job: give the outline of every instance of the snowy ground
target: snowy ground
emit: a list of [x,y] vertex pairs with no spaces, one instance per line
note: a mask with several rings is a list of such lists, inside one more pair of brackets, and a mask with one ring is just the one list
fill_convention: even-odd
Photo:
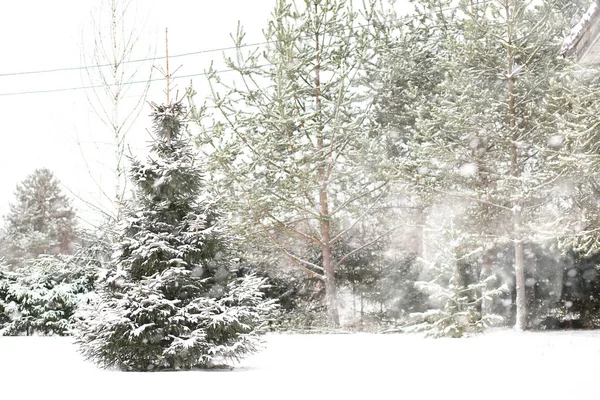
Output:
[[342,335],[268,335],[266,349],[244,361],[232,371],[211,371],[132,373],[99,370],[93,365],[82,360],[68,338],[22,337],[0,337],[0,399],[83,399],[137,400],[158,399],[325,399],[333,400],[342,399],[486,399],[537,400],[557,399],[600,400],[600,332],[578,332],[516,333],[509,331],[497,331],[482,336],[465,339],[427,339],[405,335],[378,335],[364,334]]

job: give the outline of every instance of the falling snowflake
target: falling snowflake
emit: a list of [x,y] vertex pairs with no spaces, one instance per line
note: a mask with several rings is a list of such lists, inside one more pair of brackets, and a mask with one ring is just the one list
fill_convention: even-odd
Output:
[[564,143],[564,137],[561,135],[554,135],[549,138],[547,143],[548,147],[555,149],[558,149],[562,147]]
[[471,177],[477,174],[478,170],[478,166],[472,163],[465,163],[460,167],[459,172],[461,176],[466,177]]

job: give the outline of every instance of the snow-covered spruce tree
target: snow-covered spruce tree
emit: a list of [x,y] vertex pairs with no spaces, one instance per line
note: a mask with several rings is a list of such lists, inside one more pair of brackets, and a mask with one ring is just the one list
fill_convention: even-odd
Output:
[[16,201],[10,205],[10,210],[5,220],[3,245],[7,262],[14,267],[22,266],[25,260],[35,258],[42,254],[70,254],[73,250],[72,244],[75,236],[75,214],[72,208],[70,200],[62,193],[59,182],[49,169],[38,169],[17,186],[15,193]]
[[[234,206],[241,220],[247,221],[247,231],[260,234],[268,240],[272,249],[280,252],[288,263],[321,280],[326,289],[326,300],[330,325],[339,326],[338,297],[335,271],[345,262],[347,255],[335,256],[335,249],[366,215],[372,212],[385,186],[385,180],[377,176],[378,169],[370,156],[375,138],[369,137],[368,111],[370,100],[365,82],[367,67],[374,56],[373,44],[364,33],[366,20],[353,10],[350,0],[308,0],[296,3],[278,0],[265,32],[266,48],[246,53],[243,30],[238,31],[235,40],[237,55],[226,60],[228,66],[239,73],[232,83],[226,83],[215,73],[209,74],[215,107],[221,112],[210,134],[202,136],[199,140],[215,147],[212,157],[228,185],[237,191],[239,203]],[[322,260],[317,265],[309,260],[311,246],[318,246]],[[376,242],[376,238],[355,247],[354,252],[359,252]]]
[[265,282],[253,276],[235,277],[236,262],[232,257],[232,241],[219,225],[220,214],[204,189],[203,172],[185,130],[183,105],[178,102],[160,106],[153,105],[154,142],[147,162],[132,161],[131,181],[136,185],[136,201],[122,224],[122,237],[114,257],[114,268],[101,280],[99,301],[79,312],[76,339],[83,354],[101,366],[138,371],[207,368],[226,361],[238,359],[256,350],[265,322],[265,315],[274,308],[273,302],[264,300],[260,289]]

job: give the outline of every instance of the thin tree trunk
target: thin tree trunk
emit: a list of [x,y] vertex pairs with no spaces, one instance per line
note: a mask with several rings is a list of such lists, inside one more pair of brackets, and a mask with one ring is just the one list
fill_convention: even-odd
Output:
[[357,292],[356,288],[357,284],[354,280],[352,283],[352,294],[353,304],[352,308],[353,312],[353,319],[357,318],[356,317],[356,296]]
[[530,319],[536,322],[538,315],[537,315],[539,308],[537,304],[536,293],[537,282],[536,284],[536,267],[537,263],[535,261],[532,265],[531,272],[532,285],[531,286],[531,303],[529,314]]
[[[326,299],[330,323],[335,327],[340,325],[337,300],[337,291],[332,248],[331,239],[331,231],[328,195],[328,188],[329,174],[327,166],[327,160],[324,159],[320,161],[317,174],[319,182],[320,228],[322,247],[321,245],[323,263],[326,293]],[[322,157],[325,151],[325,146],[321,116],[320,69],[320,43],[319,26],[317,22],[315,37],[316,48],[315,85],[314,91],[315,95],[316,117],[318,118],[317,149],[318,153]]]
[[364,320],[364,290],[365,289],[361,288],[360,299],[360,323],[362,327]]
[[514,226],[514,231],[517,237],[516,237],[514,246],[515,252],[515,269],[516,291],[516,318],[515,329],[520,330],[525,330],[527,325],[525,287],[524,256],[524,245],[520,234],[521,230],[522,216],[520,206],[516,205],[513,212]]
[[[518,198],[512,201],[513,213],[513,235],[515,255],[516,309],[516,318],[515,329],[520,330],[525,330],[527,325],[525,287],[524,256],[524,249],[522,233],[522,207],[521,202]],[[512,140],[511,147],[511,166],[513,177],[517,179],[520,175],[517,144],[518,138],[516,119],[516,97],[514,69],[514,57],[513,50],[511,13],[509,0],[505,0],[505,5],[507,25],[507,54],[508,58],[507,73],[508,71],[507,80],[509,107],[509,126]]]
[[124,178],[123,164],[124,150],[123,146],[124,142],[121,134],[119,120],[119,108],[121,100],[121,80],[119,75],[120,69],[118,42],[118,31],[117,22],[118,18],[117,11],[117,2],[114,0],[111,3],[111,22],[112,58],[111,63],[113,83],[115,87],[113,102],[113,110],[111,123],[113,130],[115,145],[115,170],[116,180],[115,195],[116,221],[120,221],[122,213],[123,199],[123,192],[122,181]]
[[323,266],[325,273],[325,280],[326,298],[330,322],[335,327],[339,326],[339,317],[337,301],[337,291],[331,243],[329,222],[327,218],[328,214],[323,212],[327,204],[325,195],[325,202],[321,204],[322,209],[321,228],[321,233],[324,245],[322,247]]

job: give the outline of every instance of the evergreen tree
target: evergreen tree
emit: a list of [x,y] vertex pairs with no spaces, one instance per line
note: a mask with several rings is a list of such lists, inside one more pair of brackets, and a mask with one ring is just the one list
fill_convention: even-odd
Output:
[[492,278],[480,279],[479,275],[474,267],[474,257],[467,257],[465,249],[471,246],[470,239],[464,228],[457,224],[466,221],[460,217],[460,213],[448,212],[446,208],[437,208],[436,213],[442,214],[434,216],[440,226],[436,231],[430,233],[429,241],[435,243],[428,257],[427,274],[421,277],[421,281],[414,283],[423,294],[429,296],[423,311],[410,314],[411,324],[407,331],[422,331],[433,337],[461,337],[465,334],[483,331],[488,326],[503,321],[500,316],[487,313],[482,315],[481,310],[482,296],[497,297],[505,287],[500,290],[492,290],[486,287]]
[[460,196],[470,202],[471,208],[463,217],[478,222],[467,229],[474,235],[493,237],[496,243],[512,243],[514,247],[514,268],[516,287],[516,328],[525,330],[527,323],[524,242],[554,240],[561,235],[561,227],[550,214],[552,193],[561,183],[572,148],[557,146],[555,138],[564,138],[564,127],[583,121],[565,105],[582,101],[581,94],[573,88],[579,86],[572,63],[559,58],[560,38],[568,25],[560,8],[561,2],[549,0],[536,5],[520,0],[495,0],[490,2],[462,2],[462,11],[465,17],[453,20],[461,34],[446,43],[453,56],[447,62],[448,70],[440,87],[442,94],[433,105],[431,118],[421,120],[423,133],[436,140],[431,141],[430,154],[441,160],[449,178],[457,182]]
[[12,280],[10,276],[8,266],[4,264],[2,260],[0,260],[0,329],[3,329],[6,325],[10,323],[13,318],[14,314],[12,310],[12,306],[11,302],[6,300],[9,292],[9,284]]
[[[450,1],[421,0],[416,3],[423,12],[394,36],[397,46],[391,46],[380,72],[383,82],[378,97],[379,124],[402,186],[409,189],[417,210],[416,223],[427,228],[429,240],[422,229],[417,232],[423,241],[418,252],[427,265],[434,267],[431,273],[444,272],[446,285],[460,273],[460,262],[432,263],[436,248],[453,246],[442,239],[452,232],[439,232],[441,240],[431,237],[437,229],[445,229],[443,221],[435,217],[433,210],[440,206],[462,231],[456,234],[462,245],[453,249],[455,259],[476,259],[481,303],[483,314],[491,310],[490,297],[484,292],[494,293],[493,276],[494,255],[499,247],[514,245],[514,262],[517,291],[517,326],[524,330],[527,320],[525,285],[525,242],[555,243],[565,232],[565,227],[578,225],[570,222],[586,212],[565,214],[565,204],[575,205],[567,187],[593,172],[591,158],[576,156],[576,146],[587,147],[586,155],[591,153],[596,132],[593,115],[597,115],[593,102],[595,85],[590,86],[590,73],[581,74],[570,62],[558,57],[561,39],[566,33],[572,13],[580,9],[581,2],[546,1],[536,4],[517,0],[461,1],[457,10]],[[593,198],[588,191],[585,209],[594,214]],[[593,223],[583,230],[593,232]],[[459,287],[452,282],[455,296]],[[440,291],[449,287],[438,284]],[[586,237],[591,243],[593,234]]]
[[14,266],[22,266],[25,260],[35,258],[42,254],[70,254],[73,250],[73,243],[75,236],[75,214],[72,208],[70,200],[62,193],[59,182],[49,169],[38,169],[17,186],[15,194],[16,202],[11,204],[9,214],[5,217],[4,238],[5,256],[8,263]]
[[100,300],[80,312],[77,339],[84,355],[104,367],[114,366],[126,370],[184,369],[210,367],[223,361],[234,360],[256,350],[259,343],[257,335],[263,329],[265,315],[273,309],[273,302],[264,300],[260,290],[265,281],[252,276],[236,277],[236,261],[232,256],[232,240],[220,225],[221,215],[204,189],[203,174],[185,130],[183,105],[179,102],[161,106],[153,105],[154,142],[147,162],[132,160],[131,178],[136,187],[136,202],[121,225],[122,236],[112,266],[100,283]]
[[[342,0],[307,0],[297,5],[284,0],[278,0],[271,19],[265,32],[266,49],[245,54],[243,30],[239,30],[235,39],[238,56],[226,60],[229,67],[240,73],[232,85],[227,85],[215,74],[211,74],[214,102],[221,114],[211,133],[201,137],[201,142],[214,145],[213,159],[228,179],[221,182],[234,186],[241,202],[235,206],[251,233],[259,232],[269,240],[271,247],[283,254],[288,263],[323,281],[330,323],[334,326],[339,325],[336,271],[347,259],[346,255],[335,256],[343,240],[372,209],[372,205],[378,201],[385,185],[385,180],[378,176],[376,165],[367,163],[377,141],[369,136],[368,111],[370,103],[365,83],[366,69],[373,57],[373,44],[366,39],[364,20],[352,9],[351,2]],[[321,254],[319,264],[309,261],[311,247],[317,245]],[[355,247],[354,253],[367,248],[374,240]]]
[[[424,301],[417,307],[401,307],[408,311],[409,322],[420,324],[414,329],[427,330],[434,336],[460,336],[466,331],[482,328],[487,323],[481,322],[480,303],[490,296],[475,294],[477,290],[486,292],[485,286],[461,279],[464,265],[458,260],[482,244],[457,232],[457,226],[464,229],[477,222],[476,218],[470,221],[472,210],[461,197],[463,176],[455,173],[456,163],[450,148],[445,145],[454,139],[444,128],[443,124],[435,125],[436,115],[448,93],[443,84],[451,71],[455,56],[453,46],[456,37],[461,37],[461,26],[456,21],[456,10],[451,1],[415,1],[415,13],[408,20],[391,13],[381,15],[377,31],[384,45],[372,78],[374,83],[376,123],[374,131],[384,145],[381,155],[390,175],[396,178],[386,202],[387,207],[393,211],[387,217],[413,220],[413,240],[405,242],[406,248],[415,255],[413,285],[406,288],[413,297]],[[459,239],[461,246],[453,245]]]
[[[453,166],[445,164],[447,157],[441,143],[446,139],[439,131],[423,129],[423,121],[433,120],[436,102],[445,95],[442,85],[449,70],[449,61],[453,56],[447,42],[459,34],[456,24],[451,23],[455,15],[450,1],[415,1],[415,13],[408,18],[399,16],[392,12],[380,15],[375,31],[382,45],[376,68],[371,76],[375,98],[373,133],[384,144],[379,154],[382,159],[380,163],[394,182],[385,201],[389,211],[387,219],[407,219],[412,221],[412,239],[405,250],[416,254],[416,263],[422,263],[421,268],[430,265],[429,247],[436,246],[428,236],[428,231],[440,229],[444,224],[431,217],[438,205],[448,202],[448,193],[455,192],[458,187],[455,177],[450,177],[445,171]],[[447,213],[455,211],[448,208]]]

